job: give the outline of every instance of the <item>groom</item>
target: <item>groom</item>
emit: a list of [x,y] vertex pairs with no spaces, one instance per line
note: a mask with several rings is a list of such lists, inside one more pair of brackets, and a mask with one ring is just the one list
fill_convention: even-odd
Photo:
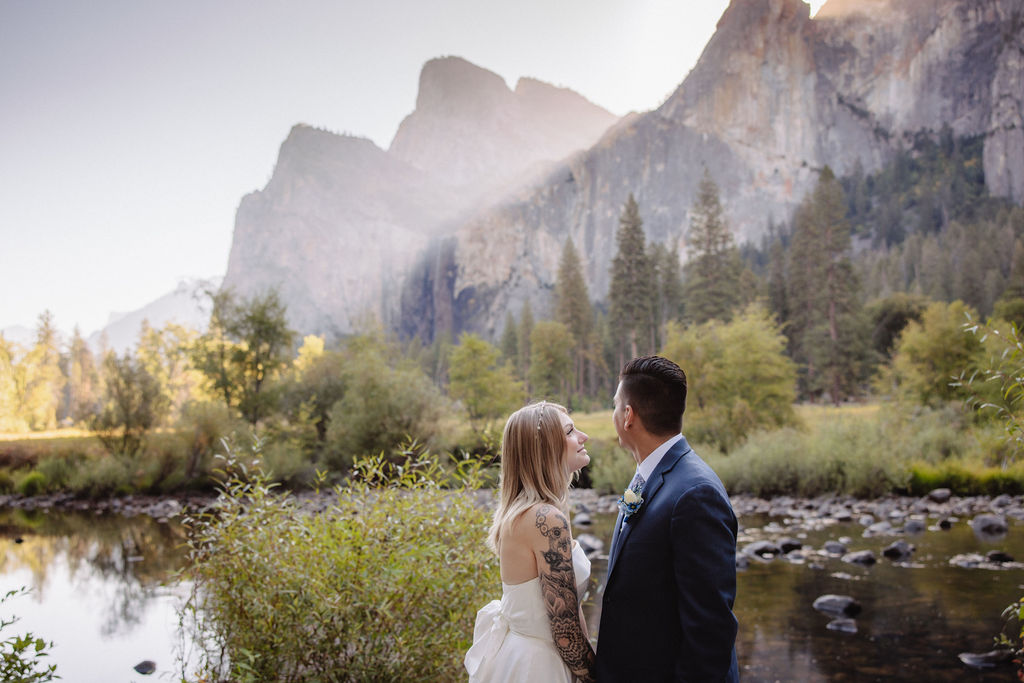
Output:
[[632,359],[621,371],[614,401],[613,420],[620,444],[634,455],[638,471],[622,500],[611,547],[598,638],[596,674],[599,683],[638,681],[738,681],[738,667],[734,644],[738,626],[732,611],[736,590],[735,562],[737,522],[723,484],[710,467],[694,452],[680,433],[686,397],[686,376],[674,362],[657,356]]

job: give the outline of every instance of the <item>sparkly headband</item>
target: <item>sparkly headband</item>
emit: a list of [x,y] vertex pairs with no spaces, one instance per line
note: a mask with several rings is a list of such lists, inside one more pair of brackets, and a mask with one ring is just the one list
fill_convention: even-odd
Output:
[[538,438],[540,434],[542,426],[542,419],[544,412],[544,408],[546,405],[546,401],[541,401],[538,405],[539,409],[538,412],[537,429]]

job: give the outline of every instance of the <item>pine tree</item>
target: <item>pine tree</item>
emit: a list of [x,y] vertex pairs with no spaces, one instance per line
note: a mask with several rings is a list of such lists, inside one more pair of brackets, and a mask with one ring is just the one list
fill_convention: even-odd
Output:
[[506,316],[500,346],[502,356],[506,363],[510,364],[514,367],[518,361],[518,332],[515,318],[511,311],[508,311]]
[[96,361],[77,325],[74,330],[68,353],[68,376],[66,396],[66,412],[73,424],[84,424],[98,410],[101,396],[100,379]]
[[741,270],[739,254],[724,218],[717,186],[705,168],[693,208],[688,238],[689,258],[687,263],[684,293],[687,319],[695,323],[701,323],[713,319],[728,321],[740,302],[739,278]]
[[804,367],[804,390],[814,395],[827,390],[833,402],[838,403],[855,392],[855,385],[862,373],[867,344],[858,293],[858,285],[850,258],[851,245],[849,225],[846,220],[846,203],[841,186],[827,166],[813,191],[802,203],[796,212],[790,257],[788,300],[791,306],[791,327],[794,358]]
[[654,324],[654,313],[652,303],[652,295],[655,290],[653,271],[645,246],[645,238],[638,206],[631,193],[621,213],[616,239],[617,251],[612,263],[610,288],[609,324],[619,368],[627,359],[653,352],[652,335]]
[[582,393],[585,378],[587,362],[595,342],[593,310],[578,254],[571,239],[567,239],[564,247],[555,287],[555,302],[556,320],[564,324],[572,337],[572,351],[571,355],[573,375],[569,391],[570,403],[572,396]]
[[530,364],[531,351],[530,344],[531,336],[535,323],[529,298],[524,303],[521,311],[517,337],[518,341],[518,360],[517,365],[519,377],[528,380]]

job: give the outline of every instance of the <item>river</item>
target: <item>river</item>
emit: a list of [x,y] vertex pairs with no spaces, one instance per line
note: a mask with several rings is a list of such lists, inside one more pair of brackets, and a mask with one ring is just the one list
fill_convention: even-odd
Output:
[[[740,548],[762,539],[796,538],[806,547],[796,555],[765,561],[754,559],[739,573],[736,614],[741,626],[737,645],[743,681],[1009,681],[1015,679],[1010,666],[983,673],[968,669],[957,658],[958,652],[990,650],[1003,607],[1024,593],[1024,570],[967,568],[950,565],[953,556],[998,550],[1024,560],[1024,523],[1011,520],[1009,533],[996,538],[977,536],[965,520],[957,520],[948,531],[932,527],[918,534],[864,536],[865,527],[855,521],[815,525],[756,513],[741,516]],[[31,588],[31,594],[8,601],[3,612],[17,614],[21,620],[4,635],[31,631],[55,642],[50,658],[65,681],[88,683],[179,679],[175,658],[179,644],[177,610],[188,589],[173,577],[185,561],[183,529],[178,523],[106,513],[0,510],[0,534],[5,550],[0,567],[0,590]],[[824,594],[848,594],[863,606],[853,634],[826,629],[831,618],[812,609],[815,598]],[[872,567],[852,564],[822,551],[825,541],[843,539],[851,550],[872,550],[879,559]],[[605,564],[600,558],[593,563],[592,599],[586,610],[594,631],[599,619],[599,595]],[[907,561],[894,562],[882,556],[882,549],[901,537],[916,548]],[[593,525],[582,529],[609,543],[613,517],[595,514]],[[132,668],[144,659],[156,662],[156,674],[139,676]]]

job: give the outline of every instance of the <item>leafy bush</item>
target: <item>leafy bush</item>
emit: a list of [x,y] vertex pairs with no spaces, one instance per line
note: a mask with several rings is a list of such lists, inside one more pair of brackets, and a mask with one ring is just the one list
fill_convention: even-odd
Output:
[[22,495],[31,496],[39,495],[47,490],[48,483],[45,474],[37,470],[33,470],[24,476],[18,485],[18,490]]
[[592,487],[602,494],[619,494],[628,486],[634,474],[636,465],[631,455],[618,446],[615,440],[609,440],[591,437],[586,444],[587,450],[591,457],[590,476]]
[[[60,677],[56,675],[56,665],[45,666],[40,660],[48,656],[47,650],[54,645],[29,633],[6,638],[0,642],[0,680],[21,683],[43,683]],[[17,621],[17,617],[0,617],[0,633]],[[0,601],[0,606],[12,597],[27,592],[23,589],[8,591]]]
[[0,493],[9,493],[15,489],[15,481],[9,472],[5,470],[0,470]]
[[688,396],[684,430],[693,442],[712,444],[724,451],[732,450],[752,432],[795,424],[795,418],[792,405],[795,398],[796,371],[792,362],[785,354],[785,339],[776,320],[760,306],[752,305],[729,323],[714,321],[684,329],[675,324],[669,324],[663,355],[680,364],[688,376]]
[[422,371],[410,362],[392,358],[390,350],[372,337],[351,339],[345,354],[344,372],[346,389],[343,397],[330,408],[325,461],[333,469],[346,470],[355,457],[389,451],[404,440],[413,439],[432,447],[440,446],[440,423],[449,410],[448,401]]
[[455,680],[462,677],[462,656],[471,643],[474,612],[500,590],[496,559],[484,546],[491,514],[474,503],[479,477],[478,461],[460,461],[450,481],[428,455],[395,465],[382,456],[355,461],[351,477],[324,513],[304,513],[288,494],[276,495],[262,471],[248,471],[236,461],[214,511],[191,522],[192,593],[182,615],[200,655],[199,675],[205,680],[316,681]]

